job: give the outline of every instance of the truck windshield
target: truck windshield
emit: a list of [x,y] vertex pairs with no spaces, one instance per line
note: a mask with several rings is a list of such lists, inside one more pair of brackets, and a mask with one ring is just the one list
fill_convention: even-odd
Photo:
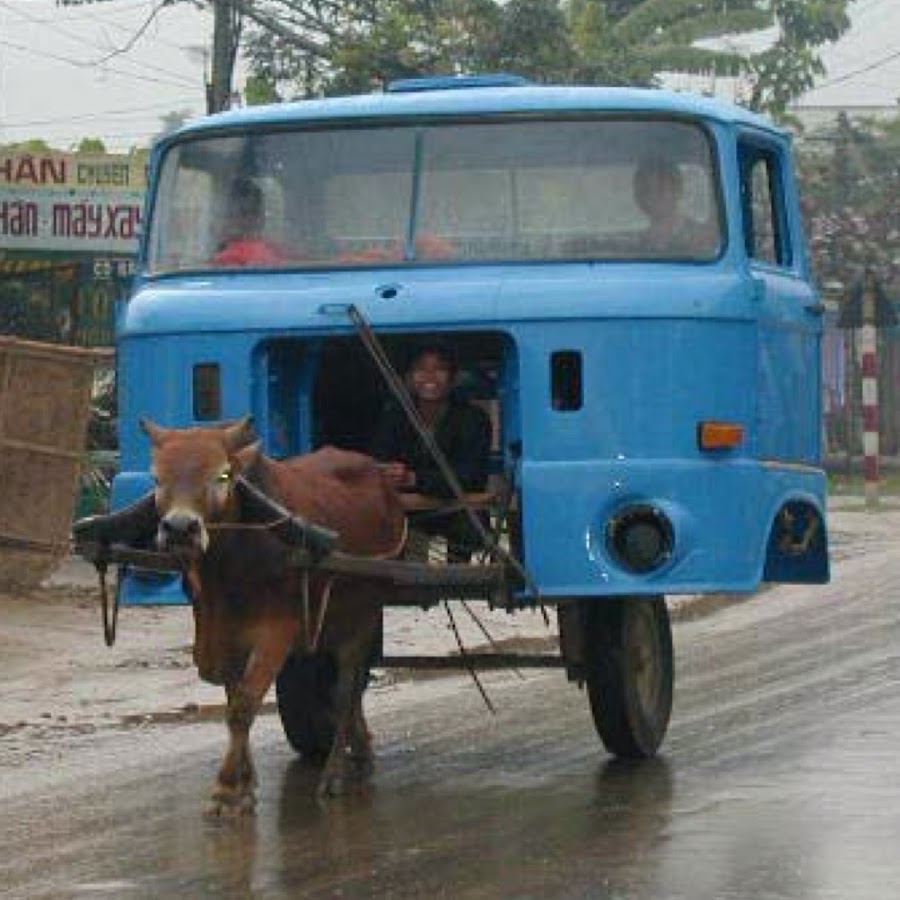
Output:
[[708,260],[718,255],[722,238],[716,172],[710,138],[700,125],[661,119],[597,118],[578,120],[517,120],[398,126],[258,131],[187,139],[170,147],[161,167],[147,248],[147,269],[152,273],[239,266],[298,268],[460,262],[669,259]]

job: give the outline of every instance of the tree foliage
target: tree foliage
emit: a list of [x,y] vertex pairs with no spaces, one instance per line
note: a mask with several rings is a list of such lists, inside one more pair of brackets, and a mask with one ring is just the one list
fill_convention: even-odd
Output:
[[0,278],[0,334],[48,342],[60,342],[63,338],[61,325],[51,305],[45,297],[34,295],[25,280],[7,276]]
[[[837,39],[850,26],[846,7],[855,0],[210,0],[216,13],[212,91],[228,97],[235,48],[241,33],[253,76],[247,84],[248,102],[266,102],[284,96],[306,96],[368,90],[392,79],[420,74],[512,70],[543,82],[654,85],[660,71],[741,75],[749,86],[748,104],[778,116],[824,72],[818,48]],[[773,26],[778,34],[773,43],[757,51],[741,51],[733,41],[710,45],[710,39],[736,36]],[[115,0],[56,0],[62,6]]]
[[4,150],[13,151],[33,152],[37,153],[46,152],[50,152],[52,148],[47,143],[44,139],[38,138],[31,138],[23,141],[7,143],[2,145]]
[[[370,89],[390,79],[418,74],[500,70],[516,71],[543,82],[653,85],[661,71],[709,72],[746,78],[751,106],[779,114],[792,99],[811,87],[823,69],[817,48],[838,38],[848,27],[847,6],[853,0],[507,0],[349,0],[238,0],[252,22],[245,45],[254,74],[281,93],[304,96]],[[710,39],[737,35],[774,26],[778,36],[769,46],[752,53],[736,49],[733,41],[711,46]]]
[[106,147],[102,139],[94,137],[83,137],[77,147],[77,153],[94,153],[101,154],[106,152]]
[[854,122],[842,113],[835,127],[819,135],[799,157],[804,199],[804,210],[816,274],[821,282],[838,282],[845,285],[857,283],[866,269],[876,274],[884,284],[900,279],[900,211],[895,200],[900,194],[900,117],[884,122]]

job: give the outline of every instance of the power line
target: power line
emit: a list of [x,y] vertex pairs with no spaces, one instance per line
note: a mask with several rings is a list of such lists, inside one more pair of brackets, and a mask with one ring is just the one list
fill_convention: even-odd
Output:
[[14,4],[33,7],[43,4],[69,13],[71,11],[72,17],[78,17],[83,10],[82,18],[87,18],[91,16],[90,10],[100,8],[118,13],[123,11],[129,13],[151,5],[152,0],[116,0],[112,2],[104,0],[67,0],[9,0]]
[[98,111],[86,114],[80,114],[58,118],[36,120],[21,122],[10,122],[6,121],[0,122],[0,129],[18,129],[49,125],[61,125],[65,123],[84,120],[94,120],[104,117],[122,117],[138,116],[146,112],[171,110],[181,104],[189,104],[197,102],[197,98],[179,98],[170,102],[141,107],[132,107],[128,109],[118,110]]
[[[65,37],[80,45],[84,45],[85,40],[83,36],[55,25],[45,20],[39,20],[16,9],[6,2],[0,2],[0,7],[9,11],[23,19],[39,25]],[[127,60],[128,64],[142,69],[167,75],[171,74],[166,70],[143,62],[132,60]],[[118,50],[92,61],[88,60],[83,62],[83,67],[97,66],[105,64],[107,60],[124,51]],[[142,25],[142,30],[146,29],[164,4],[166,0],[162,0],[153,11],[150,18]],[[138,32],[127,49],[140,37],[142,32]],[[184,78],[182,82],[186,85],[193,83]],[[92,44],[96,49],[100,49],[96,44]]]
[[894,60],[900,58],[900,51],[895,51],[887,56],[865,66],[828,80],[814,87],[813,90],[817,90],[847,81],[857,76],[874,70],[881,67]]
[[[859,36],[871,33],[871,26],[861,27],[862,23],[887,3],[895,0],[871,0],[867,4],[863,0],[859,0],[852,15],[851,32]],[[867,65],[835,76],[815,85],[811,90],[814,91],[850,80],[858,75],[877,69],[897,58],[900,53],[892,52],[886,56],[882,57]],[[851,38],[843,48],[840,41],[835,45],[833,54],[829,54],[832,58],[832,63],[848,58],[851,62],[860,59],[860,51],[853,47],[854,42]],[[876,48],[867,48],[869,56]]]
[[[132,28],[106,18],[100,13],[108,13],[132,15],[138,10],[131,6],[124,6],[124,0],[119,0],[111,6],[104,4],[102,10],[95,6],[91,6],[96,12],[87,12],[82,15],[64,14],[60,17],[66,24],[88,21],[103,27],[113,29],[120,32],[131,32]],[[19,17],[26,18],[35,24],[43,26],[72,37],[80,43],[84,43],[84,37],[69,32],[65,32],[56,25],[60,18],[43,18],[29,15],[10,3],[0,4]],[[182,45],[165,39],[156,34],[146,35],[147,40],[182,51]],[[140,6],[148,6],[146,0],[140,0]]]
[[866,18],[873,12],[888,2],[894,2],[894,0],[872,0],[866,5],[863,3],[856,7],[855,15],[851,16],[854,26]]
[[[92,64],[51,53],[37,50],[27,46],[6,40],[0,38],[0,45],[8,48],[26,53],[30,56],[38,55],[47,58],[81,69],[92,69],[96,67]],[[165,84],[180,87],[190,86],[193,82],[186,77],[176,80],[156,78],[106,66],[105,71],[127,78],[158,84]]]
[[156,18],[163,7],[167,4],[167,0],[161,0],[153,8],[144,22],[126,43],[123,47],[115,49],[100,59],[95,62],[101,64],[116,56],[123,54],[129,51],[144,34]]

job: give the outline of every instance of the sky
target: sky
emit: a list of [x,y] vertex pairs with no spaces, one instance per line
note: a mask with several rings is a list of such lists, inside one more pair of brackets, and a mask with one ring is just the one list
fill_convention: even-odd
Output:
[[197,117],[205,112],[204,59],[211,45],[212,14],[187,2],[163,7],[160,0],[110,0],[88,5],[58,7],[53,0],[0,0],[0,143],[40,137],[58,149],[67,149],[85,136],[102,138],[109,149],[125,150],[135,145],[146,145],[162,128],[161,116],[180,110]]
[[[83,137],[100,137],[111,151],[149,143],[162,127],[161,116],[177,111],[196,116],[204,113],[204,68],[211,42],[212,17],[207,4],[185,2],[163,7],[162,0],[114,0],[61,8],[52,0],[0,0],[0,144],[39,136],[58,149],[72,148]],[[828,70],[817,89],[800,99],[801,105],[848,106],[894,106],[900,96],[900,0],[858,0],[849,7],[854,27],[840,42],[822,51]],[[695,79],[684,87],[703,90],[709,86]],[[741,40],[764,40],[765,34]]]

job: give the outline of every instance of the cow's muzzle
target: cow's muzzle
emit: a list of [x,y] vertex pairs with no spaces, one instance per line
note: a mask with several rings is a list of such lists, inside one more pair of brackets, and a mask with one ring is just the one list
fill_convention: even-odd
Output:
[[208,533],[201,517],[192,512],[172,511],[160,519],[157,535],[157,546],[161,551],[171,553],[179,557],[194,559],[207,549],[209,542]]

